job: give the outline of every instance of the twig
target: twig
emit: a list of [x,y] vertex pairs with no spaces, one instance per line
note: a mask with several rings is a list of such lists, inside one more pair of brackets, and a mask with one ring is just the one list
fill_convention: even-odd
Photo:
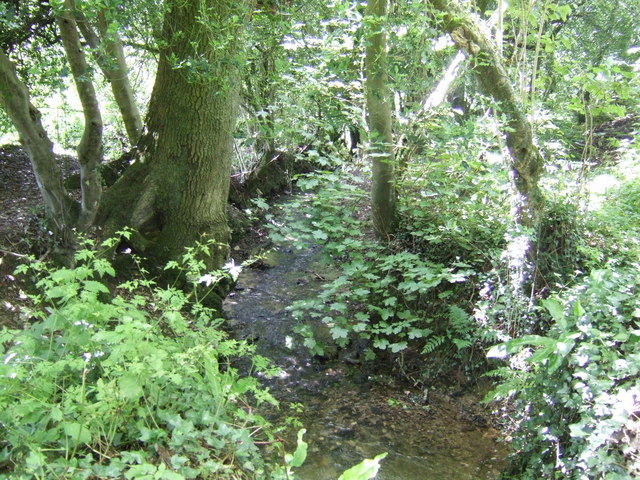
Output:
[[21,254],[14,252],[11,251],[4,248],[0,247],[0,252],[9,255],[19,258],[28,258],[28,255]]

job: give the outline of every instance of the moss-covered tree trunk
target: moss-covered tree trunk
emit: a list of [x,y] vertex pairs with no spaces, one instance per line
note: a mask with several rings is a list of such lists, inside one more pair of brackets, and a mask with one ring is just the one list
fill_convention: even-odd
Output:
[[459,47],[471,57],[472,66],[485,92],[496,100],[496,107],[506,118],[505,132],[507,146],[511,157],[516,189],[520,196],[518,220],[523,226],[534,227],[539,223],[543,207],[543,197],[538,183],[543,171],[544,161],[534,141],[533,128],[510,80],[497,47],[488,35],[484,32],[475,18],[455,1],[431,0],[431,4],[443,14],[443,26]]
[[248,1],[216,0],[184,0],[173,4],[165,18],[160,59],[146,123],[148,132],[139,141],[141,157],[112,188],[104,198],[100,219],[113,229],[128,225],[140,230],[150,242],[147,253],[162,261],[177,258],[187,246],[202,238],[215,240],[220,246],[212,250],[211,267],[220,267],[225,260],[230,233],[227,225],[226,210],[231,170],[232,138],[238,101],[239,67],[242,63],[238,38],[248,6]]
[[370,137],[369,153],[372,167],[372,185],[371,189],[373,224],[377,236],[382,239],[387,239],[394,233],[396,221],[395,167],[392,125],[392,112],[391,97],[388,84],[386,36],[384,29],[388,7],[388,0],[369,0],[367,7],[367,39],[365,69],[366,77],[366,95],[367,115]]

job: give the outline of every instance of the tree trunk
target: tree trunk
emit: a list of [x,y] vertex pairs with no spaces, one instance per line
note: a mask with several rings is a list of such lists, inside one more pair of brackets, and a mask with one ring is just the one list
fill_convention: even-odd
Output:
[[381,239],[387,240],[394,233],[396,221],[395,163],[393,146],[391,98],[388,85],[386,35],[384,31],[388,5],[388,0],[369,0],[367,7],[368,26],[371,30],[367,35],[366,57],[365,61],[367,118],[370,137],[369,153],[372,167],[372,188],[371,192],[372,204],[373,224],[376,235]]
[[73,13],[75,7],[74,0],[64,0],[64,10],[56,17],[67,58],[71,68],[78,93],[83,108],[84,118],[84,128],[83,135],[77,149],[80,168],[81,190],[82,195],[80,215],[78,221],[78,226],[81,230],[85,230],[92,225],[98,208],[101,194],[101,183],[99,173],[99,166],[102,160],[103,150],[102,134],[103,126],[101,115],[96,93],[91,78],[91,72],[82,48]]
[[240,58],[238,52],[238,37],[247,9],[247,3],[227,0],[185,0],[175,3],[165,18],[162,47],[156,80],[150,101],[147,125],[148,132],[139,142],[141,157],[112,188],[105,197],[99,218],[116,229],[128,224],[139,230],[151,241],[147,253],[160,262],[178,258],[188,246],[199,240],[213,239],[217,244],[212,250],[211,267],[220,267],[225,262],[230,234],[226,217],[226,210],[231,170],[233,132],[237,112]]
[[496,100],[496,107],[506,118],[506,142],[512,161],[512,165],[516,188],[521,198],[517,220],[522,226],[533,227],[538,225],[543,207],[543,197],[538,184],[543,171],[544,160],[534,142],[533,128],[512,85],[497,48],[490,38],[483,31],[477,21],[456,2],[441,0],[431,0],[432,5],[443,14],[443,26],[459,47],[470,56],[474,70],[485,92]]
[[40,111],[30,103],[28,89],[17,76],[14,66],[5,53],[0,50],[0,103],[11,119],[19,134],[21,143],[30,158],[37,184],[42,195],[47,213],[55,225],[56,232],[64,240],[73,225],[75,218],[73,211],[74,203],[69,197],[64,187],[62,175],[56,163],[53,153],[53,145],[42,125]]
[[130,145],[135,146],[140,136],[143,126],[142,121],[128,75],[129,70],[127,65],[122,42],[116,33],[108,31],[109,25],[105,8],[98,13],[97,23],[100,37],[96,32],[82,12],[77,9],[74,13],[79,28],[85,40],[94,51],[96,60],[103,74],[110,84],[114,98],[122,116]]

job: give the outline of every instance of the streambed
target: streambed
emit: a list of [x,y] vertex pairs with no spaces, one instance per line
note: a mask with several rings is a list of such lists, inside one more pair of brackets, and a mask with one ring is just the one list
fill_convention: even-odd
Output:
[[[304,466],[296,471],[303,480],[336,480],[341,472],[366,458],[372,458],[379,453],[389,452],[383,461],[377,480],[465,480],[498,478],[505,451],[496,441],[498,434],[478,412],[478,399],[472,394],[461,394],[455,398],[444,392],[433,391],[425,398],[424,393],[389,379],[368,375],[364,366],[345,364],[337,354],[331,359],[312,358],[305,346],[297,344],[293,331],[296,321],[286,309],[293,301],[316,296],[324,279],[335,277],[336,270],[322,262],[319,246],[297,251],[286,245],[280,245],[268,258],[269,268],[246,269],[241,273],[235,291],[225,300],[225,312],[230,326],[238,337],[247,339],[256,344],[258,353],[271,359],[283,372],[282,376],[265,381],[282,405],[295,401],[305,407],[300,417],[307,431],[305,439],[309,444],[309,454]],[[289,413],[285,406],[283,416]]]

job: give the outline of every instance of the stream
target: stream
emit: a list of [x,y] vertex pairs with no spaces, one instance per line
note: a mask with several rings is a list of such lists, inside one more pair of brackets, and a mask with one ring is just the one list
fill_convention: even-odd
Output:
[[[389,452],[381,464],[377,480],[449,480],[497,479],[504,460],[504,448],[495,442],[498,434],[483,417],[473,413],[482,409],[475,394],[464,393],[454,396],[445,392],[431,391],[426,401],[422,392],[385,377],[369,376],[363,366],[346,364],[337,353],[332,359],[319,359],[311,356],[304,346],[296,344],[293,328],[297,323],[286,309],[293,301],[317,296],[324,278],[335,278],[337,271],[321,261],[320,246],[298,251],[286,245],[279,245],[268,257],[269,268],[247,268],[241,273],[235,290],[225,301],[225,312],[234,334],[255,344],[258,353],[271,359],[283,371],[279,377],[264,381],[280,402],[283,417],[289,414],[287,403],[296,402],[305,406],[300,418],[307,430],[304,438],[309,444],[309,453],[304,466],[295,472],[304,480],[336,480],[341,472],[363,460],[384,452]],[[289,443],[288,450],[292,451],[296,446]]]

